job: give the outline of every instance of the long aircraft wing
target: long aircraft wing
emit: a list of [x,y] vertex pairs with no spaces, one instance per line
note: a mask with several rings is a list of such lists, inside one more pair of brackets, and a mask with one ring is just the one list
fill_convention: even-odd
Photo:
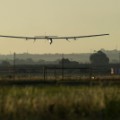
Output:
[[53,36],[36,36],[32,37],[20,36],[10,36],[4,35],[0,35],[0,37],[10,38],[23,39],[30,40],[31,39],[36,40],[41,39],[45,39],[49,40],[50,44],[51,44],[53,39],[67,39],[65,40],[74,39],[75,40],[81,38],[94,37],[103,36],[110,35],[108,34],[99,34],[97,35],[92,35],[78,36],[67,36],[63,37]]
[[55,39],[76,39],[81,38],[94,37],[103,36],[108,35],[110,34],[99,34],[97,35],[91,35],[79,36],[74,36],[62,37],[52,38]]

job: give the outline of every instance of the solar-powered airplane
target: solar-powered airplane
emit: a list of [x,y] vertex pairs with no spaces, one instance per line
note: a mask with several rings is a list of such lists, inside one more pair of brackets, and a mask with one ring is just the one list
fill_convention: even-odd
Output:
[[78,40],[76,39],[83,38],[92,37],[105,36],[110,34],[98,34],[96,35],[92,35],[78,36],[66,36],[62,37],[56,36],[36,36],[32,37],[18,36],[10,36],[4,35],[0,35],[0,37],[10,38],[23,39],[29,40],[33,39],[34,41],[37,40],[41,40],[45,39],[49,41],[50,44],[52,44],[53,40],[62,39],[69,40],[73,39],[74,40]]

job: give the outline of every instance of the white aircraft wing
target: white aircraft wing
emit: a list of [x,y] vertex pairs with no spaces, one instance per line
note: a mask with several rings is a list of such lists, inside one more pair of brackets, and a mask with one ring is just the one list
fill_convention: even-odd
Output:
[[31,37],[19,36],[12,36],[0,35],[0,37],[10,38],[23,39],[27,39],[25,40],[30,39],[37,39],[35,37]]
[[36,36],[32,37],[20,36],[12,36],[0,35],[0,37],[10,38],[23,39],[30,40],[31,39],[36,40],[41,39],[45,39],[49,40],[50,44],[52,44],[52,40],[55,39],[53,40],[58,39],[67,39],[65,40],[74,39],[75,40],[81,38],[94,37],[103,36],[108,35],[110,34],[99,34],[97,35],[92,35],[78,36],[67,36],[63,37],[53,36]]
[[68,40],[69,39],[76,39],[74,40],[81,38],[94,37],[103,36],[108,35],[110,34],[100,34],[96,35],[91,35],[79,36],[74,36],[62,37],[56,37],[51,39],[64,39]]

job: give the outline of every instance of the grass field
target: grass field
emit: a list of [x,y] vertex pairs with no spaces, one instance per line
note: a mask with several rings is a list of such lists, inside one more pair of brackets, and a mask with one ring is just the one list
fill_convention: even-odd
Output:
[[38,87],[32,86],[28,86],[24,87],[20,86],[0,86],[0,120],[52,120],[120,120],[120,88],[118,87],[110,87],[112,86],[104,87],[97,86],[93,87],[85,87],[76,86],[78,87],[60,86],[45,86],[47,87],[41,86],[36,86]]

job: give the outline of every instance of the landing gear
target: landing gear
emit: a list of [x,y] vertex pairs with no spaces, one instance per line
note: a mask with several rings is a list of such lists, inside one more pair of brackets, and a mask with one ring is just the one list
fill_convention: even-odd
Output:
[[53,41],[51,37],[49,40],[50,45],[51,45]]

